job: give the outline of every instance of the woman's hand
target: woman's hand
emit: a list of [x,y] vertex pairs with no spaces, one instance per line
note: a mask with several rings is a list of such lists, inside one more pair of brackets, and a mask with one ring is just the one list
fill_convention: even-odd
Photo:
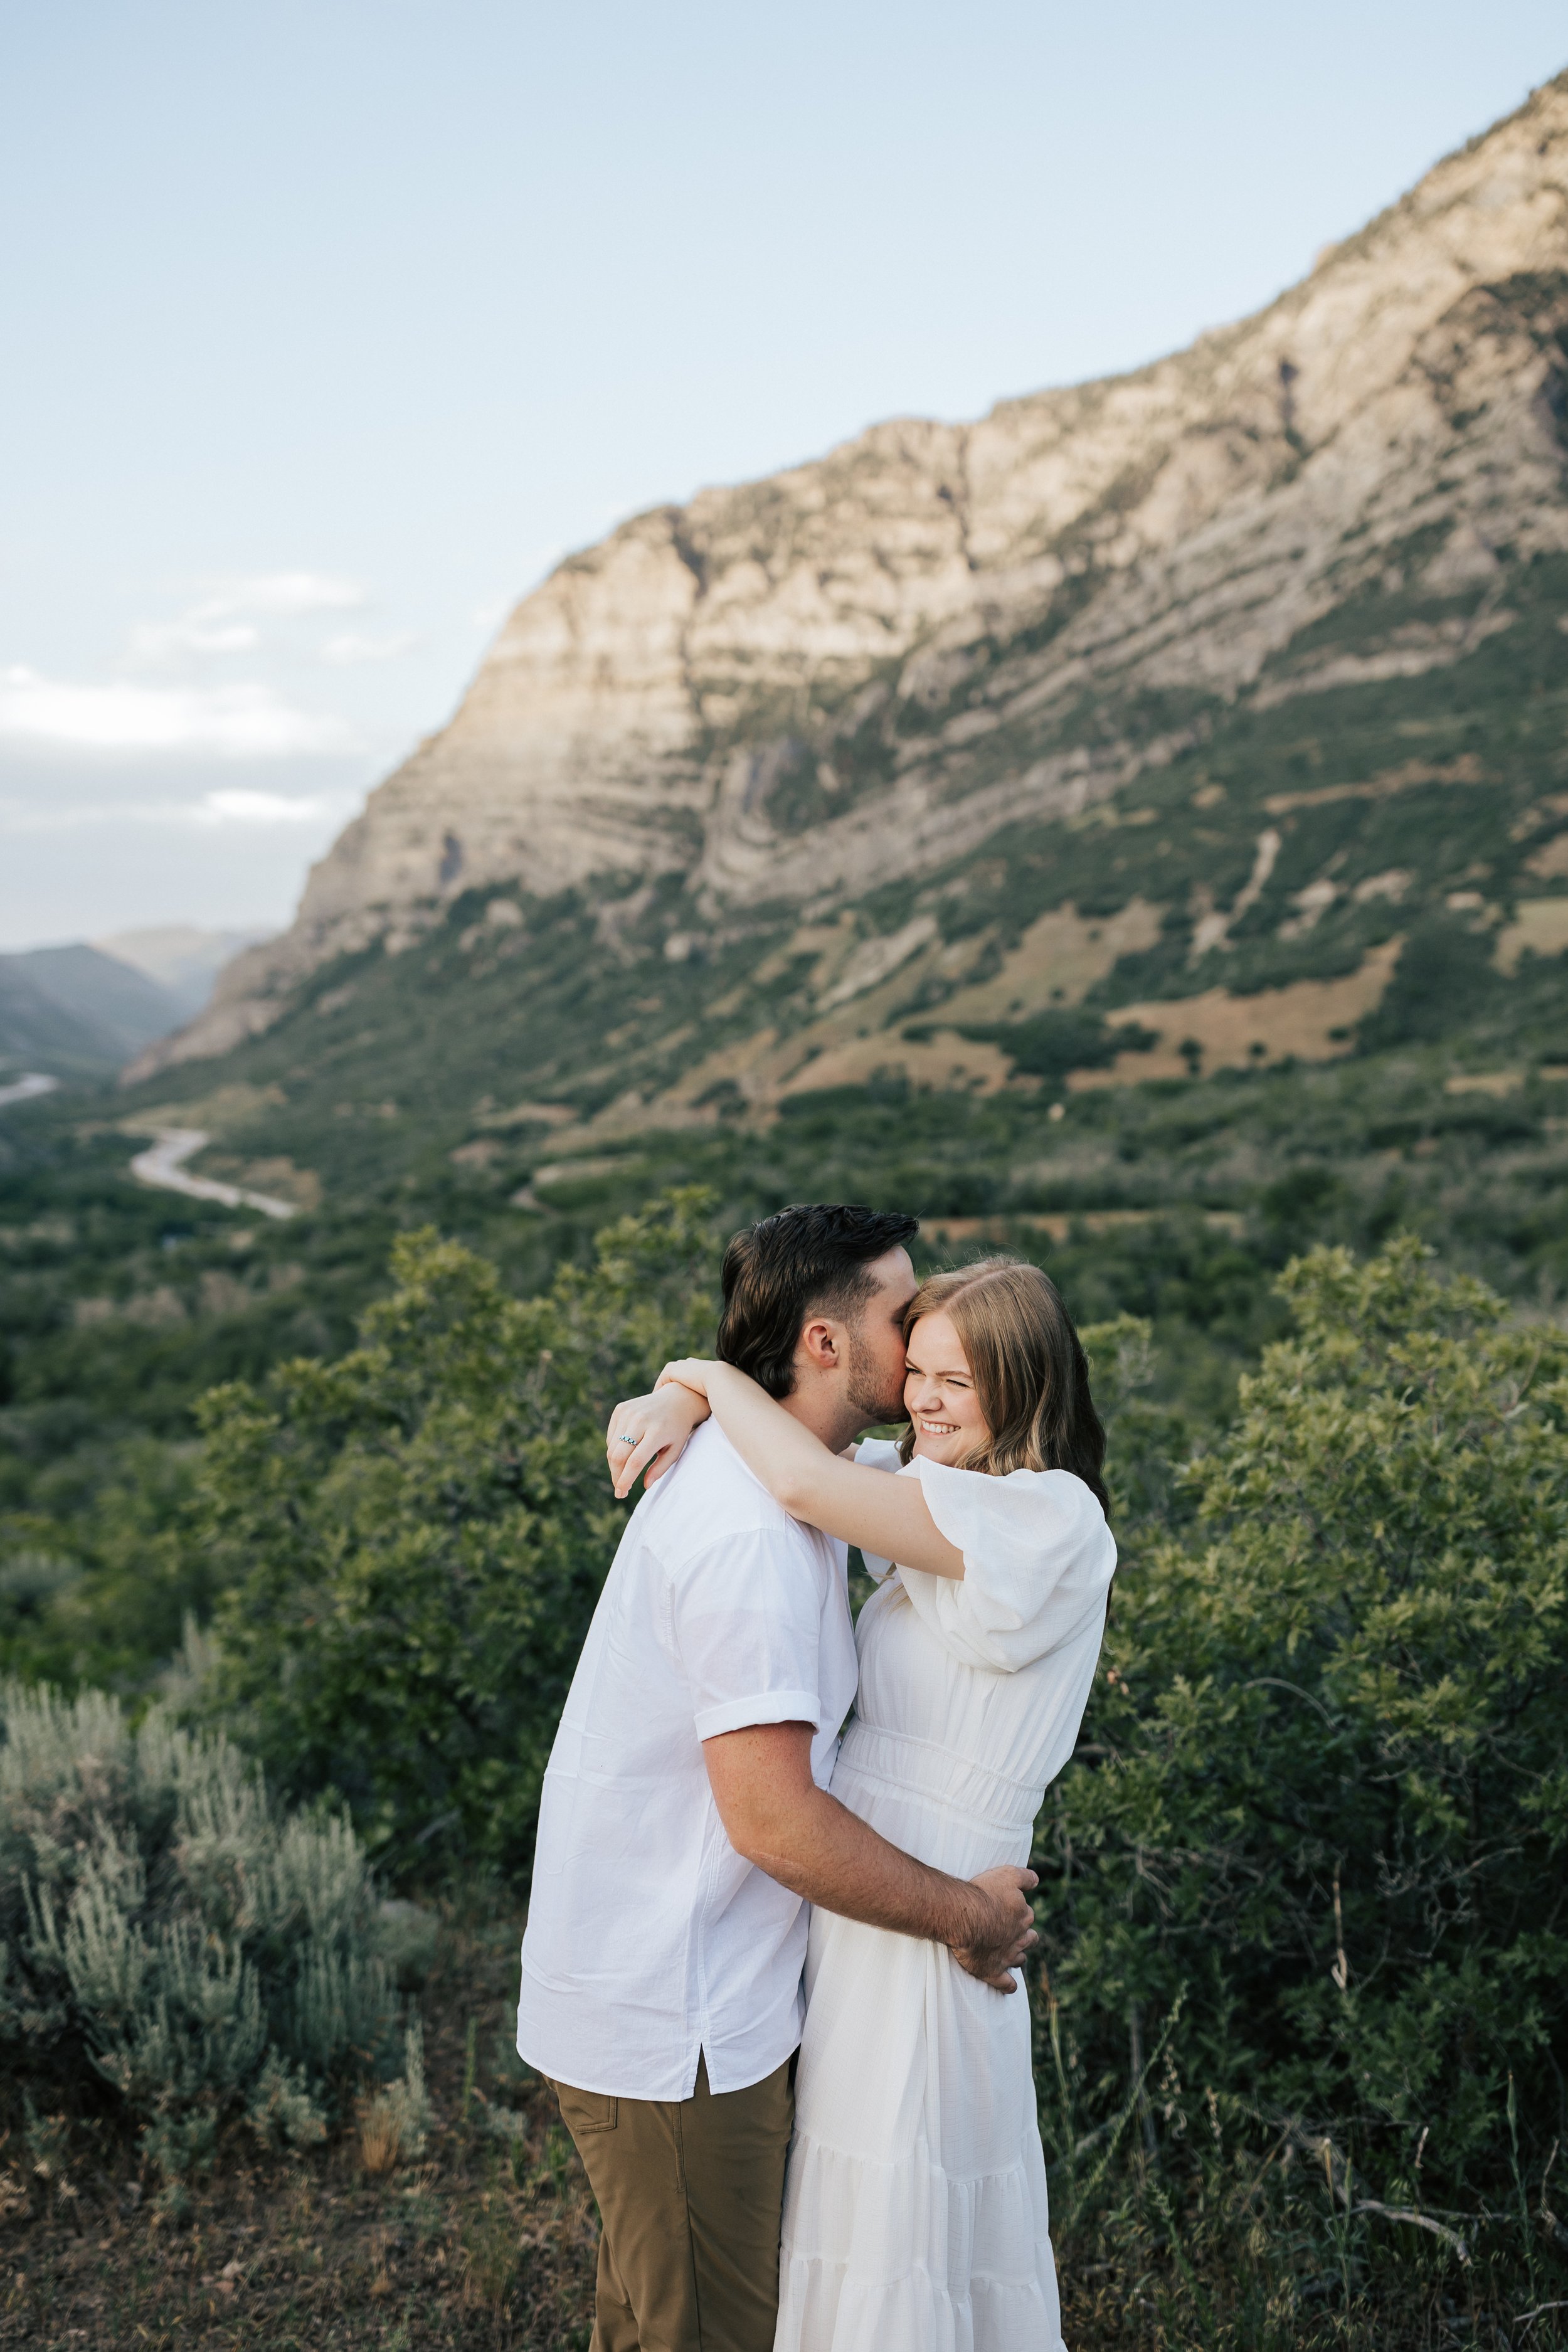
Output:
[[606,1434],[606,1451],[616,1499],[626,1499],[640,1474],[646,1473],[645,1486],[649,1487],[678,1461],[694,1429],[710,1414],[706,1399],[683,1383],[670,1379],[653,1394],[619,1402],[611,1415]]
[[666,1364],[656,1383],[656,1392],[672,1384],[679,1384],[706,1402],[709,1395],[708,1376],[713,1366],[709,1360],[691,1359],[673,1360]]

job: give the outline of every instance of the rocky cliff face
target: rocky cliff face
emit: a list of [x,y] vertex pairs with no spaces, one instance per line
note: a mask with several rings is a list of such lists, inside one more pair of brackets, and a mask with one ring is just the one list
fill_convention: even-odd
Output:
[[[686,924],[730,930],[781,900],[819,919],[880,882],[925,874],[1005,824],[1081,813],[1191,746],[1214,709],[1257,709],[1455,664],[1510,622],[1504,568],[1568,549],[1563,422],[1568,295],[1568,74],[1427,177],[1264,312],[1135,374],[1005,404],[974,425],[887,423],[809,466],[639,517],[562,566],[509,619],[453,721],[383,784],[310,877],[292,930],[231,966],[208,1013],[137,1068],[220,1052],[272,1024],[306,975],[347,949],[408,945],[475,885],[548,897],[574,885],[612,899],[660,875],[684,877]],[[1391,588],[1463,599],[1450,616],[1403,617],[1336,643],[1327,618]]]

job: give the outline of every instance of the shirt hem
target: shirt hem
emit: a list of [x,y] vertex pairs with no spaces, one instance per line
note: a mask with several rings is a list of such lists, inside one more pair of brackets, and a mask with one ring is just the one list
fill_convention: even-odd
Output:
[[694,2095],[699,2061],[706,2056],[710,2092],[721,2096],[753,2087],[784,2065],[800,2045],[803,2023],[797,2016],[773,2055],[742,2061],[738,2071],[742,2079],[730,2080],[721,2054],[716,2082],[714,2053],[703,2042],[695,2046],[683,2079],[683,2090],[629,2090],[625,2076],[585,2079],[571,2061],[563,2067],[537,2053],[543,2046],[520,2032],[517,2042],[519,2057],[548,2081],[594,2095],[621,2099],[637,2099],[651,2104],[678,2104]]

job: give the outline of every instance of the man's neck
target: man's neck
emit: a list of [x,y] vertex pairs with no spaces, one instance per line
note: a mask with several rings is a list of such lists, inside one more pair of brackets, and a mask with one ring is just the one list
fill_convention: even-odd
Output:
[[862,1432],[863,1419],[847,1401],[837,1382],[818,1381],[808,1379],[799,1381],[791,1394],[780,1401],[784,1410],[810,1431],[834,1453],[839,1453]]

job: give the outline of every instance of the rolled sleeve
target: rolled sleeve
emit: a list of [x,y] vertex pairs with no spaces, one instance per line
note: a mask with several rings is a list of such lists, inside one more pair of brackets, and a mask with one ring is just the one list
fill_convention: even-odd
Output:
[[784,1531],[763,1528],[697,1555],[676,1577],[670,1595],[671,1623],[676,1647],[689,1686],[694,1727],[700,1740],[754,1725],[798,1720],[823,1728],[820,1681],[821,1597],[811,1549]]
[[785,1722],[806,1722],[815,1731],[822,1728],[822,1705],[816,1694],[803,1690],[756,1693],[699,1711],[693,1717],[699,1738],[704,1740],[752,1726]]

